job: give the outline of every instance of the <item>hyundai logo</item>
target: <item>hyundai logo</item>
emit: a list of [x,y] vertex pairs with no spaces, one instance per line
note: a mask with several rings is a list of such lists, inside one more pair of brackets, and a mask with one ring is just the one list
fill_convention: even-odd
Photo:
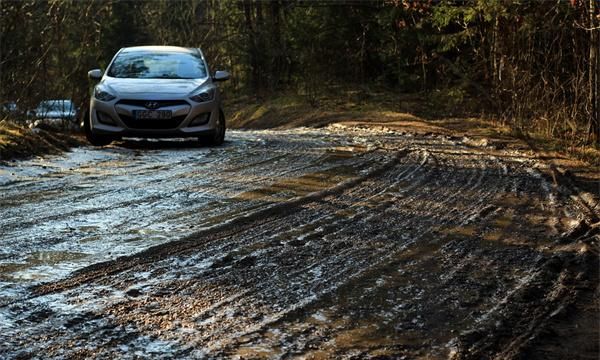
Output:
[[148,109],[156,109],[161,105],[157,102],[155,101],[147,101],[144,106]]

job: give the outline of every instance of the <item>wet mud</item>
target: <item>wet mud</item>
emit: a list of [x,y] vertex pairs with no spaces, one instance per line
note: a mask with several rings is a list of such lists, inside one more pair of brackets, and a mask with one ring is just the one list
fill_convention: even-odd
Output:
[[182,141],[129,141],[106,148],[79,148],[65,154],[0,165],[0,353],[2,358],[295,358],[318,359],[341,358],[470,359],[493,358],[598,358],[598,243],[600,239],[598,195],[575,189],[568,180],[559,182],[548,175],[549,167],[526,147],[470,142],[458,137],[330,126],[322,130],[300,129],[281,131],[231,131],[224,147],[206,148]]

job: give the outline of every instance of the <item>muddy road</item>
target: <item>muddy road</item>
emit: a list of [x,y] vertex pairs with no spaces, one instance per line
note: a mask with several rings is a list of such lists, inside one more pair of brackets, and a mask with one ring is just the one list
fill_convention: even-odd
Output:
[[598,358],[598,197],[576,187],[567,175],[552,179],[549,166],[524,145],[431,134],[424,135],[333,126],[321,130],[231,131],[224,147],[205,148],[186,142],[130,141],[103,148],[81,147],[65,154],[0,165],[0,358],[424,358]]

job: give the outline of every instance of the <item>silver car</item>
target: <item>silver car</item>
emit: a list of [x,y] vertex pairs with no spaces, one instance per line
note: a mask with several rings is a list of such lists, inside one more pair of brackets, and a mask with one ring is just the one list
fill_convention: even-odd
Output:
[[79,113],[73,102],[67,99],[42,100],[35,109],[27,111],[28,122],[30,128],[39,127],[45,127],[57,129],[69,129],[67,128],[77,129],[76,119]]
[[37,119],[54,120],[73,120],[76,115],[76,108],[71,100],[65,99],[58,100],[45,100],[39,103],[39,104],[35,110],[30,112],[30,115]]
[[89,116],[84,119],[84,126],[87,138],[93,145],[105,145],[118,138],[125,137],[197,137],[202,141],[212,145],[220,145],[224,141],[226,126],[219,91],[214,83],[229,79],[228,71],[216,71],[214,76],[210,76],[208,65],[200,49],[165,46],[141,46],[121,49],[113,58],[105,73],[98,69],[89,71],[88,75],[91,79],[100,80],[95,87],[90,103]]

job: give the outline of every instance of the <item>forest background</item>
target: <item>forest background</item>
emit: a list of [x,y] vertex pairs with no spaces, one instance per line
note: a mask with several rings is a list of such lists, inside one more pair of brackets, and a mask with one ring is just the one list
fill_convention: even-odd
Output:
[[511,0],[454,0],[450,1],[414,0],[285,0],[263,1],[256,0],[50,1],[2,1],[0,7],[0,103],[16,102],[19,109],[32,109],[43,99],[71,98],[82,108],[86,108],[92,84],[87,78],[87,70],[106,67],[114,54],[122,47],[149,44],[201,47],[213,69],[228,69],[233,77],[223,88],[228,99],[243,97],[257,103],[287,94],[296,94],[312,108],[327,106],[320,99],[324,96],[341,96],[351,90],[360,101],[377,103],[382,90],[388,100],[399,94],[415,94],[426,100],[430,110],[442,110],[449,114],[468,112],[492,119],[521,134],[533,134],[549,140],[559,140],[567,146],[600,146],[599,83],[600,59],[600,0],[541,1]]

